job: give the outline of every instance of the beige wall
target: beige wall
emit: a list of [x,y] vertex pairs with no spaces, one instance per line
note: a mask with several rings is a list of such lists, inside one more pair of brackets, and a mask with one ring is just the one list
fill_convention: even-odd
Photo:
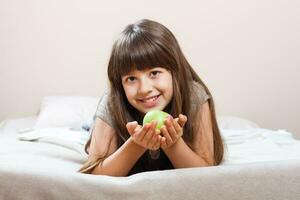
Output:
[[299,118],[300,84],[298,77],[300,70],[300,5],[299,1],[268,0],[242,1],[233,0],[223,1],[163,1],[153,0],[144,2],[140,0],[124,1],[89,1],[57,0],[45,1],[0,0],[0,90],[1,94],[0,105],[0,120],[15,117],[20,117],[37,114],[43,95],[84,95],[99,96],[106,85],[106,65],[113,41],[124,26],[141,18],[150,18],[161,22],[171,29],[179,41],[183,50],[190,62],[211,90],[214,96],[218,114],[244,117],[256,122],[262,127],[273,129],[286,129],[300,136]]

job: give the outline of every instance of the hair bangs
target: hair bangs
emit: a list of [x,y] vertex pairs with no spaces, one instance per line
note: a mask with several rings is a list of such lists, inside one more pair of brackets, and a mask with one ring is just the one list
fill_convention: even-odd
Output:
[[118,60],[115,66],[118,70],[120,77],[130,73],[133,70],[143,70],[152,68],[157,67],[161,67],[166,69],[172,71],[176,70],[176,62],[170,52],[162,47],[164,45],[159,45],[159,43],[155,41],[150,39],[147,35],[140,32],[139,33],[133,32],[128,36],[123,38],[123,41],[120,42],[117,47],[118,51],[117,55],[119,55],[117,59]]

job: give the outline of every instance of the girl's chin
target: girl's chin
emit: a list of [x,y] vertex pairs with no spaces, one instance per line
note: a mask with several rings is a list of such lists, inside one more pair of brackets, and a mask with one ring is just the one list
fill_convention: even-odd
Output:
[[150,111],[153,110],[162,110],[165,108],[162,106],[156,106],[149,108],[145,108],[139,109],[139,111],[145,114]]

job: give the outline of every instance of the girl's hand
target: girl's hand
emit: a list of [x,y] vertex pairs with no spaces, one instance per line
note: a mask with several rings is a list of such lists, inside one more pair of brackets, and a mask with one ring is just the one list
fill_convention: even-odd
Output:
[[184,115],[180,114],[178,118],[173,119],[173,118],[174,117],[170,116],[165,120],[164,124],[161,129],[161,132],[163,136],[161,140],[161,148],[164,149],[171,147],[174,143],[176,143],[179,138],[183,135],[183,128],[187,120],[187,117]]
[[152,122],[147,124],[143,126],[138,125],[138,123],[136,122],[130,122],[126,124],[126,127],[134,142],[139,145],[147,149],[154,150],[156,150],[160,148],[160,140],[163,138],[158,134],[160,133],[159,131],[155,129],[157,122],[155,121]]

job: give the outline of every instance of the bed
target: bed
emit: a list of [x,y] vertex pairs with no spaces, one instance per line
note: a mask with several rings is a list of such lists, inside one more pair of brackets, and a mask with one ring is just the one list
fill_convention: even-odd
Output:
[[127,177],[116,177],[81,174],[77,172],[87,156],[83,150],[84,144],[90,133],[83,127],[90,125],[98,99],[90,97],[69,97],[53,96],[44,98],[38,115],[4,120],[0,125],[0,199],[20,199],[24,200],[31,199],[204,199],[208,200],[241,199],[300,199],[300,141],[293,138],[293,135],[285,130],[272,130],[261,128],[255,123],[246,119],[229,116],[218,116],[218,121],[226,147],[225,159],[221,165],[212,167],[193,168],[146,172],[137,174]]

